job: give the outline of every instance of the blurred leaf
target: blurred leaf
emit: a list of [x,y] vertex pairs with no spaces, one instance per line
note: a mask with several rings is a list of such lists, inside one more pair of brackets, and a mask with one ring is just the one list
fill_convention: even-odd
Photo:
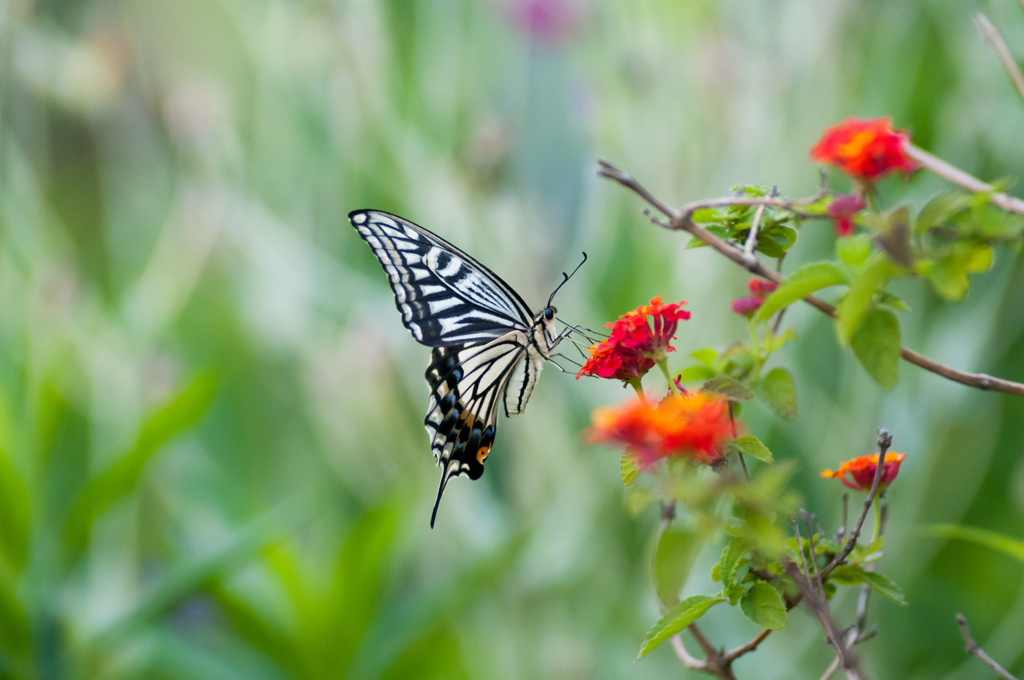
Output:
[[682,528],[671,525],[660,536],[655,552],[653,567],[654,582],[659,601],[667,607],[672,607],[679,602],[679,593],[687,579],[700,547],[701,543],[696,531],[691,528]]
[[747,543],[740,538],[734,537],[725,544],[719,561],[717,574],[723,585],[723,595],[728,598],[731,605],[735,605],[744,592],[743,588],[736,582],[736,574],[743,561],[747,551]]
[[823,288],[848,282],[848,275],[842,267],[832,262],[820,262],[806,265],[793,274],[765,299],[753,318],[755,322],[762,322],[767,320],[777,311]]
[[898,375],[898,366],[901,348],[899,323],[894,314],[888,310],[876,309],[868,314],[851,340],[851,346],[855,355],[877,384],[886,389],[891,389],[896,383]]
[[[4,567],[0,572],[0,657],[8,657],[8,660],[18,658],[25,658],[31,655],[33,640],[33,632],[29,618],[20,600],[18,591],[19,581],[13,573]],[[3,672],[4,663],[0,661],[0,677],[4,677]]]
[[844,346],[848,345],[852,336],[859,327],[865,316],[874,306],[876,294],[880,294],[896,270],[886,257],[879,253],[868,261],[855,275],[850,284],[849,290],[837,304],[837,325],[839,341]]
[[745,435],[731,441],[726,444],[726,454],[735,452],[747,455],[766,463],[772,463],[774,460],[771,452],[758,438],[751,435]]
[[931,228],[943,225],[959,212],[964,210],[970,205],[970,199],[968,195],[957,193],[948,193],[939,195],[929,201],[919,212],[914,231],[915,235],[921,235]]
[[911,311],[910,307],[907,303],[897,296],[887,291],[880,293],[879,304],[887,305],[897,310],[907,312]]
[[796,330],[790,327],[778,334],[769,334],[765,342],[765,350],[767,354],[773,353],[781,348],[786,344],[797,339]]
[[987,530],[969,526],[949,524],[933,524],[924,526],[924,534],[955,540],[968,541],[1000,552],[1024,563],[1024,541]]
[[918,267],[919,272],[928,277],[934,289],[939,295],[947,300],[954,301],[962,300],[968,293],[970,284],[967,265],[966,261],[954,252],[944,257]]
[[831,572],[830,579],[841,585],[854,585],[864,583],[880,594],[887,597],[903,607],[908,605],[902,590],[897,584],[887,577],[872,571],[868,571],[858,565],[852,564],[845,564],[838,567]]
[[0,551],[9,566],[16,572],[20,572],[24,567],[27,557],[31,524],[31,501],[24,481],[20,477],[13,464],[11,447],[12,431],[9,404],[5,394],[0,390]]
[[234,531],[226,541],[214,551],[204,555],[192,555],[163,574],[132,606],[125,614],[98,630],[94,630],[87,644],[101,646],[120,646],[132,635],[143,631],[157,619],[198,591],[209,579],[220,577],[237,569],[261,551],[295,531],[296,527],[313,516],[313,506],[307,497],[285,502],[246,525]]
[[690,356],[706,366],[712,367],[719,354],[718,350],[711,348],[701,348],[690,353]]
[[870,237],[866,234],[859,234],[846,238],[841,238],[836,240],[836,252],[837,256],[841,261],[850,266],[855,267],[862,265],[870,255],[872,251],[872,246]]
[[788,617],[785,602],[779,593],[770,584],[763,582],[756,582],[747,592],[740,601],[741,610],[747,618],[756,624],[772,630],[778,630],[785,627]]
[[726,598],[697,595],[684,600],[674,607],[648,631],[637,658],[640,659],[663,642],[673,636],[698,619],[713,606],[725,601]]
[[215,392],[215,378],[210,372],[198,375],[183,389],[156,408],[147,416],[140,430],[135,446],[106,470],[88,482],[75,500],[65,525],[64,540],[70,550],[77,553],[84,549],[96,519],[114,504],[129,494],[136,486],[152,456],[168,441],[182,431],[196,423],[206,412]]
[[887,214],[884,223],[874,239],[886,253],[891,261],[903,267],[910,269],[914,267],[914,256],[910,241],[910,220],[909,209],[903,205]]
[[758,398],[780,417],[787,420],[794,420],[797,416],[797,398],[794,380],[788,370],[778,367],[773,369],[760,379],[753,381],[752,386]]
[[734,379],[727,376],[718,376],[704,383],[702,389],[706,391],[715,393],[720,395],[731,401],[742,402],[749,401],[754,398],[754,394],[750,387]]
[[712,368],[702,365],[695,365],[684,368],[678,373],[677,378],[680,382],[687,383],[697,381],[705,381],[715,376],[715,372]]
[[620,463],[620,474],[623,485],[627,488],[631,487],[636,478],[641,471],[636,464],[635,457],[628,449],[622,455]]
[[774,258],[779,258],[784,256],[788,250],[795,244],[797,237],[797,233],[794,228],[779,225],[758,233],[758,245],[757,250],[769,257]]

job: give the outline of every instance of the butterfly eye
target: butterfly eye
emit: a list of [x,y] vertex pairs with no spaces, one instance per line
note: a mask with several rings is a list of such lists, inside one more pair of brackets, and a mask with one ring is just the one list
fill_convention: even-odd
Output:
[[554,319],[557,310],[553,307],[549,307],[544,310],[544,317],[548,322]]

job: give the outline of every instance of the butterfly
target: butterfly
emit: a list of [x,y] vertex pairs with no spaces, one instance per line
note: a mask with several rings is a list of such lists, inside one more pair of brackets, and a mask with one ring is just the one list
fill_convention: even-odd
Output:
[[424,424],[431,441],[431,450],[442,473],[430,523],[432,529],[442,495],[450,479],[465,474],[474,481],[482,475],[486,458],[494,442],[498,409],[502,406],[508,418],[523,413],[545,361],[551,361],[552,352],[569,331],[556,332],[556,310],[552,305],[554,291],[541,313],[534,315],[518,293],[487,267],[432,232],[396,215],[377,210],[359,210],[349,213],[351,223],[373,251],[388,276],[403,323],[417,341],[432,348],[425,376],[430,392]]

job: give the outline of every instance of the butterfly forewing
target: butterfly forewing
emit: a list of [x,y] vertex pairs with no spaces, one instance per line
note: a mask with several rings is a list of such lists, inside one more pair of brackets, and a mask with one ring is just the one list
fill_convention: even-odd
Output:
[[404,218],[378,211],[354,211],[349,217],[362,238],[369,244],[388,275],[403,322],[418,342],[432,347],[464,344],[498,337],[514,329],[526,331],[532,322],[532,313],[518,294],[486,267],[448,242]]

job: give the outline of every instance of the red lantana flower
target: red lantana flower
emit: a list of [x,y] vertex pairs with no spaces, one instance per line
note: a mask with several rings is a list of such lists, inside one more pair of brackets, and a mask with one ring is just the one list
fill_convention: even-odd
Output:
[[640,378],[659,361],[663,360],[668,352],[675,351],[670,342],[674,339],[679,320],[689,320],[690,312],[682,309],[683,302],[664,305],[660,296],[651,299],[650,303],[621,316],[619,320],[605,325],[613,330],[609,338],[589,348],[590,357],[577,374],[577,379],[585,375],[630,381]]
[[910,142],[909,132],[899,130],[893,130],[890,117],[867,119],[849,117],[841,123],[828,129],[809,153],[814,161],[835,165],[847,174],[859,180],[870,182],[892,171],[910,172],[916,169],[916,163],[907,152],[906,147]]
[[858,212],[866,207],[866,203],[861,196],[854,194],[836,196],[827,208],[828,213],[833,217],[835,230],[837,235],[843,237],[851,235],[854,230],[854,218]]
[[743,316],[750,317],[759,309],[763,301],[762,299],[754,296],[747,296],[733,300],[731,307],[734,312]]
[[747,286],[749,291],[755,298],[762,299],[777,289],[777,284],[756,277],[749,280]]
[[592,415],[593,427],[589,429],[587,437],[590,442],[613,442],[625,444],[633,451],[641,467],[647,467],[665,457],[688,457],[710,465],[722,459],[721,444],[732,437],[732,426],[726,400],[717,395],[703,392],[682,394],[671,394],[654,407],[639,398],[616,408],[597,408]]
[[[878,453],[862,456],[843,463],[837,471],[826,470],[821,473],[822,477],[839,479],[846,486],[852,489],[869,493],[877,469]],[[887,452],[884,459],[882,475],[879,481],[878,493],[880,493],[892,483],[898,474],[900,466],[906,455],[902,453]],[[852,481],[846,478],[847,473],[852,476]]]

